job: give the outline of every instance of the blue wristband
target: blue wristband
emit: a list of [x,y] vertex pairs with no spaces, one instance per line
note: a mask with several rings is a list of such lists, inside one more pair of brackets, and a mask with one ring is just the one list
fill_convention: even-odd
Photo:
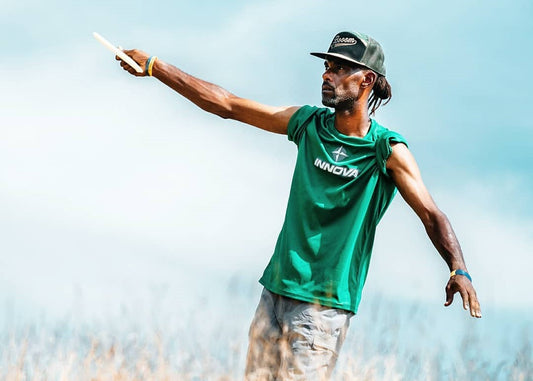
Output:
[[152,59],[153,61],[154,56],[150,56],[147,60],[145,64],[145,73],[149,75],[150,75],[150,73],[149,69]]
[[152,72],[155,61],[159,58],[156,56],[150,56],[146,63],[146,74],[147,72],[148,76],[152,76]]
[[471,283],[472,281],[472,279],[469,273],[463,270],[459,269],[455,270],[450,273],[450,277],[451,277],[455,275],[462,275],[468,278]]

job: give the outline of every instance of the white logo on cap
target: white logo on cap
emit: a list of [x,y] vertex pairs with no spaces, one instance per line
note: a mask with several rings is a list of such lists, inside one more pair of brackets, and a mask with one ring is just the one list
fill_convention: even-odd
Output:
[[357,39],[353,37],[346,37],[336,36],[332,42],[330,48],[335,48],[339,46],[345,46],[354,45],[357,43]]

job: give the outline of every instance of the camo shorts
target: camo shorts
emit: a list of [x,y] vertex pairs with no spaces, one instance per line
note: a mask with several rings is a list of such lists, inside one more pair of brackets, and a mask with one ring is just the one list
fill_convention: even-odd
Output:
[[348,311],[300,301],[278,295],[264,289],[249,331],[249,344],[245,380],[250,381],[328,380],[333,370],[353,313]]

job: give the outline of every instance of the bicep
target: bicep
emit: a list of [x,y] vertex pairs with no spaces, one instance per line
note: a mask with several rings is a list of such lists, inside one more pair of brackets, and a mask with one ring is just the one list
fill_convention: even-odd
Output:
[[387,161],[387,169],[391,176],[402,197],[421,219],[424,224],[430,221],[435,215],[441,213],[432,198],[424,183],[418,166],[413,156],[407,147],[403,144],[395,144],[392,149],[392,153]]
[[287,134],[287,129],[291,116],[301,107],[297,106],[285,106],[281,107],[265,105],[255,101],[242,98],[234,97],[231,101],[230,114],[228,117],[265,130],[271,132],[282,134]]

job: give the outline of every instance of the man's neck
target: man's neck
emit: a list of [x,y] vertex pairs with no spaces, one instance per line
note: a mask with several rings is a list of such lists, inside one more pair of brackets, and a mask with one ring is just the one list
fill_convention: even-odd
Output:
[[345,135],[357,137],[362,137],[366,136],[369,130],[371,125],[369,116],[367,108],[356,108],[349,111],[343,111],[335,110],[335,128],[341,133]]

